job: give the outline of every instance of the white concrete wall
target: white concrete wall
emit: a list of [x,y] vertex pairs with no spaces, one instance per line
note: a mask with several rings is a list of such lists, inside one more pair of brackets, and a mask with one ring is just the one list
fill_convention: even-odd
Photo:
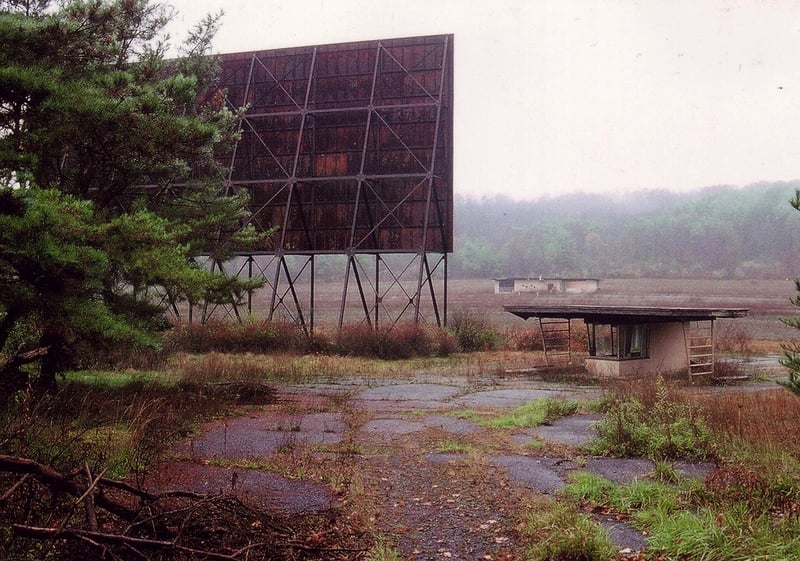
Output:
[[592,293],[598,291],[599,287],[599,281],[596,279],[575,279],[571,280],[563,280],[563,291],[566,293]]
[[518,278],[516,279],[502,279],[505,281],[510,281],[514,284],[512,289],[504,288],[501,292],[499,279],[495,279],[495,293],[519,292],[554,293],[589,293],[599,291],[599,281],[596,279],[585,279],[529,278]]
[[516,279],[514,290],[516,292],[547,292],[550,290],[553,292],[562,292],[561,280],[545,279],[540,280],[536,279]]

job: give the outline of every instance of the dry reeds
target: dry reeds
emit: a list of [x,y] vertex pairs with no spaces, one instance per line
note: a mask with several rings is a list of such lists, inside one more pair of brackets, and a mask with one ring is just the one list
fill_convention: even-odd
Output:
[[800,425],[800,398],[776,384],[774,388],[766,390],[743,387],[739,389],[731,388],[698,390],[675,384],[665,384],[662,388],[657,388],[657,379],[628,380],[615,384],[611,391],[621,398],[635,397],[648,410],[653,408],[659,396],[673,402],[695,406],[712,430],[727,437],[739,439],[756,446],[778,449],[791,453],[800,459],[800,441],[797,437],[797,430]]
[[783,388],[776,386],[774,390],[764,391],[730,390],[706,392],[691,397],[700,406],[710,427],[716,431],[758,447],[784,451],[800,459],[800,440],[797,433],[800,422],[800,398]]

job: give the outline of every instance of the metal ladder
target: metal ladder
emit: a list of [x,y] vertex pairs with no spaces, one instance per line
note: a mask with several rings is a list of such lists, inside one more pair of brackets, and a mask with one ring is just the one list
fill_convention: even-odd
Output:
[[714,372],[714,351],[713,320],[705,320],[701,321],[691,321],[684,325],[684,332],[687,348],[687,353],[689,361],[689,370],[690,378],[702,376],[713,376]]
[[571,362],[570,344],[571,338],[571,323],[569,319],[553,318],[538,318],[544,352],[545,360],[547,366],[566,365]]

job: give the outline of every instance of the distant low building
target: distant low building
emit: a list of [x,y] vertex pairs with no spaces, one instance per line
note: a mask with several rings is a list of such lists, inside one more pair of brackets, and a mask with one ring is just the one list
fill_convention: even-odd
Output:
[[524,293],[522,292],[578,294],[598,292],[600,281],[596,279],[574,278],[575,279],[563,278],[547,278],[543,277],[533,278],[495,278],[495,293]]

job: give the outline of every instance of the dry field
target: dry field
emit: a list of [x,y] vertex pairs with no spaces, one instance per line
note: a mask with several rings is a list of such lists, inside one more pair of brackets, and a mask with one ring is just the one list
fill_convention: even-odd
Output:
[[783,325],[778,318],[800,313],[788,300],[796,294],[794,282],[790,280],[743,280],[739,281],[723,280],[669,279],[602,279],[599,292],[585,295],[564,295],[548,296],[522,293],[512,294],[494,294],[494,283],[490,280],[450,280],[449,309],[451,313],[466,310],[485,314],[494,322],[501,325],[521,325],[521,320],[503,312],[502,306],[512,304],[517,305],[551,303],[558,304],[575,303],[601,305],[652,305],[656,306],[745,308],[750,310],[747,317],[734,320],[720,320],[718,327],[723,332],[727,329],[743,329],[752,340],[784,341],[800,337],[800,333]]
[[[728,334],[746,337],[753,341],[782,342],[800,338],[800,333],[783,325],[778,318],[800,313],[788,300],[796,294],[794,280],[740,280],[654,279],[601,279],[599,292],[585,295],[541,295],[533,293],[494,294],[494,281],[490,279],[451,279],[448,286],[447,315],[451,320],[459,314],[467,313],[480,316],[500,328],[511,329],[524,326],[524,321],[503,311],[504,305],[581,303],[599,305],[650,305],[684,307],[725,307],[750,309],[748,317],[732,320],[719,320],[717,327],[719,335]],[[338,304],[342,297],[342,283],[324,283],[317,282],[313,322],[318,326],[336,325],[339,315]],[[382,323],[395,315],[407,302],[407,294],[395,289],[386,295],[381,306]],[[355,295],[355,290],[351,285],[348,309],[344,322],[363,320],[363,313]],[[253,314],[258,317],[264,317],[270,305],[270,295],[263,289],[253,300]],[[308,285],[297,284],[300,302],[308,302]],[[426,322],[435,324],[435,318],[429,310],[423,310]],[[303,304],[308,321],[307,304]],[[775,344],[768,350],[777,350]],[[285,299],[292,306],[288,295]]]

